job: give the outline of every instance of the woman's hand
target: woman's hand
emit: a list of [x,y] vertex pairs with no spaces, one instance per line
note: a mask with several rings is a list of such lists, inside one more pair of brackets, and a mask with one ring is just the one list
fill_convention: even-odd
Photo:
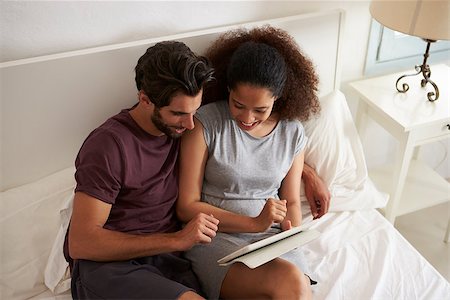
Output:
[[284,231],[288,230],[292,228],[292,222],[289,220],[285,219],[281,224],[281,228],[283,232]]
[[254,219],[257,224],[258,231],[262,232],[266,230],[271,227],[273,223],[282,223],[286,216],[287,212],[287,206],[286,208],[287,200],[277,200],[270,197],[266,202],[263,209],[260,214],[256,217]]

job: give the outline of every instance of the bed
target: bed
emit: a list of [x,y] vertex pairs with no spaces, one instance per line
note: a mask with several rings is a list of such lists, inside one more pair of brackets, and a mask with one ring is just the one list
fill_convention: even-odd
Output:
[[314,299],[449,299],[450,285],[401,235],[376,209],[386,205],[389,196],[379,192],[369,178],[361,145],[344,95],[340,90],[340,52],[345,13],[339,10],[312,13],[185,33],[157,38],[1,63],[0,68],[2,108],[1,113],[1,165],[0,224],[1,236],[0,299],[70,299],[70,275],[61,251],[64,232],[70,218],[71,204],[75,184],[73,162],[81,144],[90,131],[121,109],[133,105],[136,98],[133,69],[138,57],[151,45],[162,40],[180,40],[199,53],[222,32],[238,27],[251,27],[269,24],[285,29],[297,40],[303,50],[314,62],[320,79],[321,116],[304,123],[309,138],[305,159],[327,183],[332,195],[330,212],[318,220],[313,220],[306,203],[302,203],[304,224],[321,232],[320,237],[301,247],[308,264],[311,276],[320,283],[313,288]]

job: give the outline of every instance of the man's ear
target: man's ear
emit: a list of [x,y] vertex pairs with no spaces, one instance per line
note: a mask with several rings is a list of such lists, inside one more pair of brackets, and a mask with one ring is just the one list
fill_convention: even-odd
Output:
[[153,104],[143,90],[141,90],[138,92],[138,96],[139,102],[147,106],[148,105],[153,106]]

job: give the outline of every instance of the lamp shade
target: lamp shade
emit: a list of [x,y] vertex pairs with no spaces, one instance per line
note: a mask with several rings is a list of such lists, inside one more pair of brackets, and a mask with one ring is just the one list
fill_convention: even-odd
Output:
[[370,5],[370,11],[373,18],[383,25],[393,30],[406,34],[430,40],[450,40],[450,0],[406,0],[400,1],[378,0],[373,0]]

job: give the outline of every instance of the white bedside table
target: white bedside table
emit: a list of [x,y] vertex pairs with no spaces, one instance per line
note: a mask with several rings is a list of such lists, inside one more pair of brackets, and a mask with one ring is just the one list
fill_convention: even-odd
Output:
[[434,91],[429,83],[424,89],[420,85],[421,75],[406,77],[398,84],[407,83],[411,87],[407,93],[398,93],[395,87],[396,80],[406,72],[362,80],[350,83],[351,88],[359,95],[360,99],[356,118],[356,122],[360,135],[364,136],[365,122],[367,115],[378,123],[397,139],[399,143],[394,166],[385,166],[369,171],[369,175],[379,189],[389,194],[390,198],[384,213],[386,218],[393,224],[397,216],[439,204],[450,200],[450,184],[429,167],[418,159],[418,146],[450,137],[450,68],[445,65],[433,65],[431,69],[431,78],[438,86],[440,93],[439,99],[433,103],[427,100],[427,91]]

